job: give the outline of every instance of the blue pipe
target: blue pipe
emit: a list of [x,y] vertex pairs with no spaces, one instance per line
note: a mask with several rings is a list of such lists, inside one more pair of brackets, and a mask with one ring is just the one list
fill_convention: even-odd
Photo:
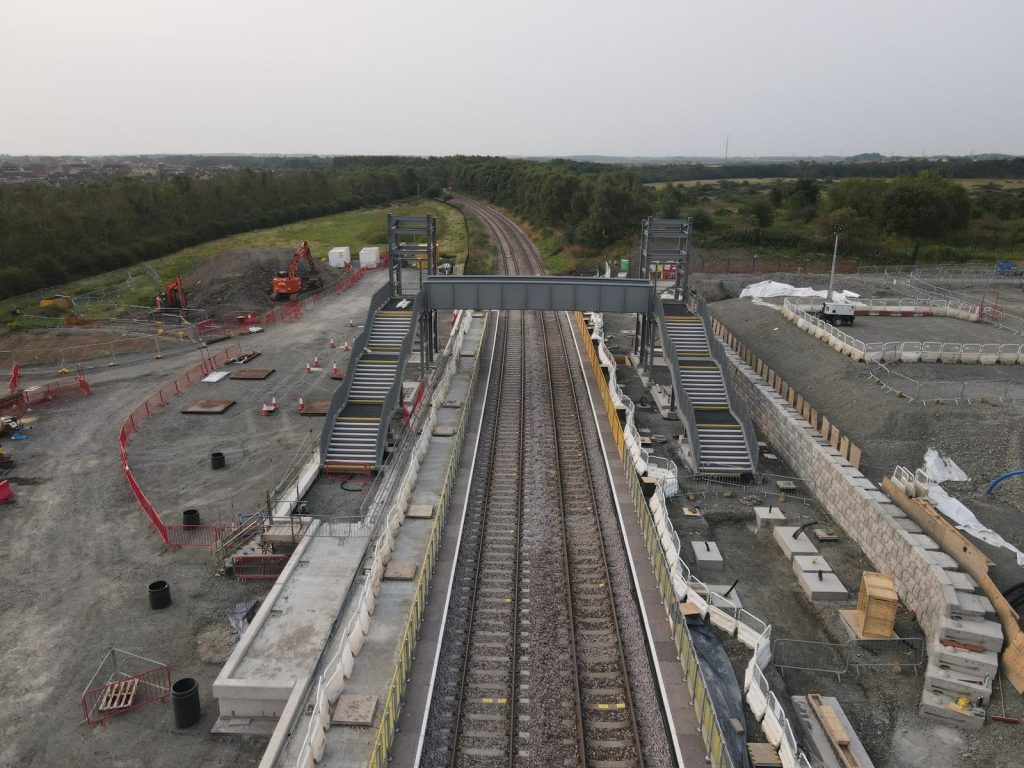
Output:
[[1003,481],[1014,476],[1024,474],[1024,468],[1004,473],[994,478],[986,490],[986,494],[991,494],[996,487]]

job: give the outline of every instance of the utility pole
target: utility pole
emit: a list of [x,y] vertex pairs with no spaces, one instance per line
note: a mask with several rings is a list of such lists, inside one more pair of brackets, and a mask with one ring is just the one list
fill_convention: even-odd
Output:
[[833,257],[830,274],[826,302],[833,302],[833,291],[835,272],[837,260],[838,242],[840,235],[843,231],[843,226],[840,222],[835,222],[833,228],[834,236],[835,236]]

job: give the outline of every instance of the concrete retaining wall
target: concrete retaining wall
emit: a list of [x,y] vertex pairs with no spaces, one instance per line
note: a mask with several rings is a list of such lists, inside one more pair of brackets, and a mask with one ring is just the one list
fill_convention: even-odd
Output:
[[950,579],[943,569],[929,561],[923,548],[894,521],[907,516],[819,435],[792,407],[734,354],[728,355],[738,390],[745,398],[759,433],[805,482],[818,500],[841,528],[860,546],[877,570],[892,576],[901,599],[914,612],[929,639],[936,635],[941,617],[949,615],[960,602]]

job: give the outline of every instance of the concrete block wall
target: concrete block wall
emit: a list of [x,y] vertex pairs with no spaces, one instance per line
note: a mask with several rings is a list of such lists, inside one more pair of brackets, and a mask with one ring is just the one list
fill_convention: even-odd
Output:
[[906,515],[844,458],[779,394],[733,353],[729,352],[728,357],[737,389],[745,399],[759,433],[794,470],[840,527],[859,545],[877,570],[892,576],[901,599],[913,611],[929,639],[936,635],[941,618],[949,615],[959,601],[948,575],[924,555],[925,549],[895,521]]

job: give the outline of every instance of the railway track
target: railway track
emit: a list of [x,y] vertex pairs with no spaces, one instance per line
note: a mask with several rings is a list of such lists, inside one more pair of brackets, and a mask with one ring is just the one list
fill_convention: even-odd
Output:
[[[450,601],[421,761],[423,766],[603,766],[618,768],[645,765],[645,750],[631,691],[629,655],[620,630],[614,585],[622,582],[621,569],[612,570],[592,474],[588,446],[594,437],[585,430],[573,369],[579,368],[567,319],[562,313],[504,312],[499,330],[497,361],[503,361],[489,394]],[[535,275],[544,271],[536,248],[516,225],[493,210],[463,197],[454,201],[480,217],[492,229],[498,249],[498,272]]]

